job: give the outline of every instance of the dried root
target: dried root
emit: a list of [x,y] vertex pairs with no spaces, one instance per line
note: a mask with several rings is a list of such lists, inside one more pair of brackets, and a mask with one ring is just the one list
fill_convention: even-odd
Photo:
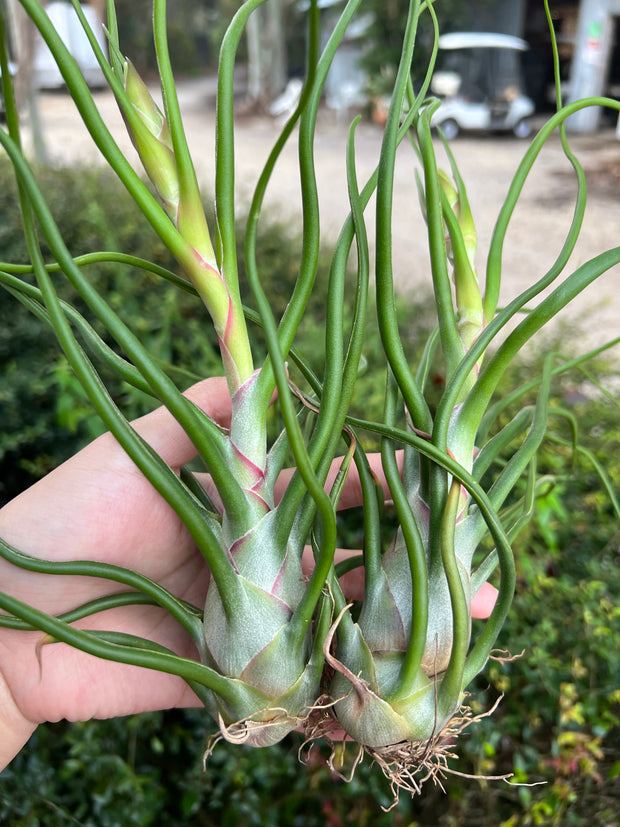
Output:
[[299,716],[292,716],[285,708],[271,708],[260,711],[253,717],[228,725],[219,717],[219,732],[209,738],[203,760],[204,767],[215,747],[222,739],[234,744],[262,746],[280,739],[283,730],[302,729],[306,737],[298,750],[301,763],[308,763],[312,747],[319,741],[325,741],[331,750],[327,763],[331,773],[347,782],[351,781],[357,768],[366,755],[379,766],[390,785],[394,802],[384,810],[388,811],[397,805],[402,791],[414,796],[420,794],[424,784],[430,780],[444,790],[443,782],[448,775],[480,780],[508,780],[512,775],[487,776],[462,773],[451,768],[448,762],[456,757],[455,746],[459,735],[471,725],[493,713],[501,701],[501,696],[491,709],[475,716],[469,707],[463,705],[445,726],[426,741],[405,741],[385,747],[374,748],[356,743],[346,736],[333,712],[334,705],[339,701],[323,694],[311,708],[303,709]]
[[304,720],[293,716],[284,708],[270,708],[261,711],[250,717],[227,725],[219,714],[218,717],[219,732],[215,733],[208,738],[205,752],[203,756],[203,769],[212,754],[217,744],[224,740],[232,744],[259,747],[269,746],[278,742],[289,732],[300,724]]
[[512,654],[507,650],[503,650],[495,649],[490,652],[489,659],[499,663],[503,665],[507,663],[514,662],[524,656],[526,650],[524,649],[519,654]]
[[[304,761],[316,740],[325,740],[331,748],[331,753],[327,761],[330,771],[343,780],[349,782],[366,754],[378,765],[390,784],[393,800],[389,808],[383,808],[388,811],[398,804],[400,793],[404,791],[414,796],[420,794],[424,784],[430,779],[444,791],[443,782],[448,775],[483,780],[508,780],[512,775],[488,776],[465,774],[452,769],[447,762],[457,757],[454,748],[459,735],[468,727],[493,713],[501,701],[501,697],[489,711],[475,716],[469,707],[463,705],[443,729],[424,742],[405,741],[385,747],[373,748],[344,739],[342,731],[331,710],[334,703],[324,699],[322,705],[318,705],[306,723],[306,737],[300,749],[300,760]],[[346,755],[349,747],[354,747],[354,754]]]
[[[289,713],[285,708],[277,707],[263,709],[248,718],[240,720],[231,724],[226,724],[220,714],[218,720],[219,731],[210,736],[207,741],[207,745],[203,758],[203,769],[219,741],[225,741],[238,745],[245,745],[257,747],[267,746],[276,743],[293,729],[307,729],[310,720],[315,720],[323,714],[326,709],[332,706],[334,702],[329,700],[326,696],[321,696],[312,707],[305,708],[296,716]],[[333,717],[329,716],[333,722]]]
[[458,772],[449,766],[448,761],[457,757],[454,748],[459,735],[467,728],[478,721],[493,714],[502,698],[500,698],[489,711],[474,716],[469,707],[463,705],[442,730],[436,733],[427,742],[405,742],[381,748],[365,748],[366,752],[380,768],[389,782],[393,796],[393,802],[388,810],[397,805],[400,792],[404,791],[414,795],[419,795],[424,784],[430,779],[445,792],[443,782],[447,775],[451,775],[480,780],[509,780],[511,774],[497,776],[475,775]]

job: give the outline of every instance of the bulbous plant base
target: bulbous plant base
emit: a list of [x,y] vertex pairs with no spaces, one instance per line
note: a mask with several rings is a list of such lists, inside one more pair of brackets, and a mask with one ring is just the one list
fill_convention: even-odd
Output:
[[306,736],[299,750],[299,760],[307,764],[312,748],[320,741],[327,743],[331,750],[327,763],[332,773],[347,782],[351,781],[358,766],[366,756],[379,766],[390,785],[393,801],[389,808],[382,808],[387,812],[398,804],[401,791],[414,796],[420,794],[425,783],[431,780],[445,792],[443,781],[450,775],[481,780],[508,780],[512,774],[494,776],[466,774],[450,768],[448,761],[458,758],[455,749],[459,735],[471,725],[493,714],[501,700],[501,696],[490,710],[474,715],[470,707],[462,705],[446,724],[425,740],[405,740],[387,746],[375,747],[358,743],[346,735],[334,711],[338,701],[322,694],[312,706],[301,711],[298,716],[291,715],[285,708],[272,708],[263,710],[253,717],[227,725],[219,715],[219,731],[209,737],[203,759],[204,768],[218,742],[224,740],[236,744],[259,747],[275,744],[293,730],[302,730]]
[[490,780],[507,780],[511,775],[489,777],[485,776],[464,774],[453,769],[448,765],[449,759],[457,759],[456,747],[459,735],[472,724],[489,715],[495,710],[497,704],[490,711],[474,716],[470,708],[463,705],[443,728],[426,741],[406,741],[385,747],[373,748],[365,748],[365,752],[378,765],[389,782],[393,796],[392,808],[398,803],[399,794],[403,791],[413,795],[419,795],[425,782],[431,780],[445,792],[443,782],[448,775]]
[[352,779],[358,766],[366,755],[379,766],[390,785],[393,798],[392,804],[383,810],[388,811],[398,804],[400,793],[405,792],[413,796],[420,794],[425,783],[431,780],[444,791],[443,782],[448,775],[484,780],[508,780],[512,775],[488,776],[465,774],[451,768],[448,762],[458,756],[455,749],[459,735],[471,725],[492,714],[500,703],[501,697],[489,711],[476,715],[464,704],[445,725],[428,739],[423,741],[408,740],[382,747],[372,747],[347,739],[333,711],[333,704],[324,699],[322,706],[318,705],[306,722],[306,738],[300,750],[300,760],[304,761],[304,753],[309,754],[314,744],[320,740],[326,741],[332,749],[327,762],[330,770],[345,781]]
[[227,725],[220,714],[217,718],[219,731],[209,737],[203,759],[204,767],[218,742],[223,740],[235,744],[241,744],[253,747],[265,747],[274,745],[294,730],[305,731],[314,726],[319,717],[323,719],[327,711],[333,704],[327,696],[323,695],[313,704],[300,710],[296,716],[283,707],[266,708],[245,719]]
[[233,744],[244,745],[255,747],[268,747],[277,743],[295,728],[302,725],[305,719],[292,716],[283,708],[265,709],[261,714],[261,719],[250,718],[227,725],[220,716],[218,722],[219,731],[209,737],[203,759],[203,766],[205,766],[217,743],[223,740]]

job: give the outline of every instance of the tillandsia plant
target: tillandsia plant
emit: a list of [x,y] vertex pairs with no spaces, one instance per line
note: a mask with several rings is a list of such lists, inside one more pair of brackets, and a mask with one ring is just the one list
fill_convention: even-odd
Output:
[[[310,739],[342,730],[380,764],[395,786],[416,792],[422,779],[444,773],[455,736],[472,718],[463,705],[468,686],[489,660],[511,604],[515,582],[511,541],[531,517],[538,488],[536,453],[549,428],[551,380],[586,357],[566,361],[550,353],[541,374],[498,402],[494,396],[500,380],[527,342],[589,284],[620,261],[619,246],[564,274],[586,210],[584,174],[563,133],[565,119],[585,105],[620,106],[601,97],[560,108],[532,141],[510,187],[491,242],[484,286],[476,272],[477,238],[465,186],[450,148],[444,142],[450,172],[439,169],[430,123],[437,102],[427,98],[435,50],[420,88],[414,92],[410,71],[421,14],[436,22],[432,3],[412,0],[376,172],[361,186],[355,168],[355,120],[350,130],[345,161],[350,203],[332,259],[327,296],[324,370],[316,376],[295,349],[295,337],[314,285],[321,240],[313,144],[321,95],[331,62],[352,20],[365,10],[363,0],[349,0],[322,52],[318,3],[308,6],[307,71],[299,105],[276,141],[258,183],[247,219],[245,251],[249,282],[258,314],[244,308],[239,288],[235,232],[233,73],[237,49],[250,14],[265,0],[247,0],[234,17],[222,43],[218,76],[215,244],[208,227],[183,127],[167,44],[165,0],[153,1],[153,26],[163,104],[160,108],[120,45],[113,0],[107,2],[108,53],[101,49],[76,0],[72,2],[116,100],[155,195],[117,146],[65,44],[37,0],[19,0],[53,54],[85,124],[104,157],[178,263],[181,276],[126,254],[104,251],[75,259],[64,244],[22,149],[6,49],[1,53],[8,128],[0,140],[16,171],[30,265],[0,264],[0,283],[54,329],[64,353],[101,419],[143,474],[183,520],[211,575],[205,606],[193,606],[133,570],[97,562],[36,560],[2,541],[0,555],[29,572],[104,578],[122,585],[123,592],[56,618],[0,592],[1,625],[45,632],[44,642],[61,641],[99,657],[179,675],[191,686],[227,738],[255,746],[271,745],[301,724]],[[136,335],[88,281],[87,266],[93,261],[117,260],[154,273],[201,298],[217,332],[232,408],[230,429],[223,429],[189,401]],[[499,308],[503,241],[523,184],[547,139],[557,129],[575,173],[579,190],[567,238],[553,266],[505,308]],[[409,142],[419,161],[418,189],[428,238],[437,323],[417,367],[406,358],[399,330],[392,273],[392,205],[396,151]],[[304,242],[297,280],[284,315],[275,319],[261,284],[256,240],[264,196],[280,153],[296,129],[298,134]],[[178,476],[127,422],[99,379],[98,364],[166,406],[194,443],[218,494],[211,501],[188,469]],[[200,657],[195,662],[135,635],[77,629],[72,621],[127,602],[151,602],[169,612],[190,635]],[[385,357],[385,406],[382,421],[357,420],[349,414],[363,355],[371,270],[365,210],[376,196],[376,307]],[[361,605],[348,605],[339,580],[345,568],[336,562],[336,507],[353,462],[363,492],[365,544],[354,564],[364,568],[365,590]],[[366,431],[381,437],[381,467],[400,526],[392,543],[383,549],[382,491],[358,436]],[[499,570],[499,596],[490,617],[472,639],[471,598]],[[123,352],[107,346],[82,314],[58,298],[57,278],[66,278]],[[344,325],[345,276],[355,246],[356,286],[350,326]],[[258,366],[248,321],[261,325],[269,356]],[[285,426],[276,440],[267,439],[270,405],[277,405]],[[296,470],[280,498],[275,497],[275,482],[291,456]],[[437,402],[429,377],[440,359],[446,385]],[[301,391],[290,383],[287,362],[297,365],[306,385]],[[305,577],[301,558],[309,545],[315,568]],[[503,412],[522,399],[521,410],[506,424]],[[570,414],[554,406],[553,415],[571,422]],[[51,255],[44,259],[39,242],[41,234]]]

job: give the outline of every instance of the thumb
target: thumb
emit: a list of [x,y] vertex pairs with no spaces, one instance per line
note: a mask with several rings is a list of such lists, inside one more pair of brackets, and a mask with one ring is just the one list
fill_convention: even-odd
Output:
[[[162,406],[148,414],[133,421],[132,425],[138,434],[158,453],[167,464],[175,469],[195,458],[196,450],[187,434],[166,407]],[[201,381],[185,391],[184,395],[216,422],[224,427],[230,426],[231,408],[231,401],[225,377],[212,377]]]

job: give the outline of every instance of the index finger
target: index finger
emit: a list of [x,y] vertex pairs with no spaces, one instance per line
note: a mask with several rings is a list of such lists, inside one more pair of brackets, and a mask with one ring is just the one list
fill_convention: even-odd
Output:
[[[349,469],[343,489],[337,505],[338,510],[345,510],[363,505],[363,499],[362,488],[357,467],[352,463]],[[380,453],[374,453],[367,456],[371,471],[383,489],[386,498],[390,498],[390,491],[383,470]],[[279,502],[295,471],[294,467],[281,471],[275,486],[275,502]],[[330,491],[340,470],[342,458],[338,457],[333,460],[325,482],[325,491]],[[396,454],[398,467],[402,470],[403,452],[399,450]]]
[[[162,458],[170,467],[177,468],[189,462],[195,457],[197,452],[189,437],[167,408],[163,406],[131,422],[134,429]],[[198,382],[185,391],[184,395],[212,419],[224,427],[229,427],[231,416],[231,399],[225,377],[211,377]]]

